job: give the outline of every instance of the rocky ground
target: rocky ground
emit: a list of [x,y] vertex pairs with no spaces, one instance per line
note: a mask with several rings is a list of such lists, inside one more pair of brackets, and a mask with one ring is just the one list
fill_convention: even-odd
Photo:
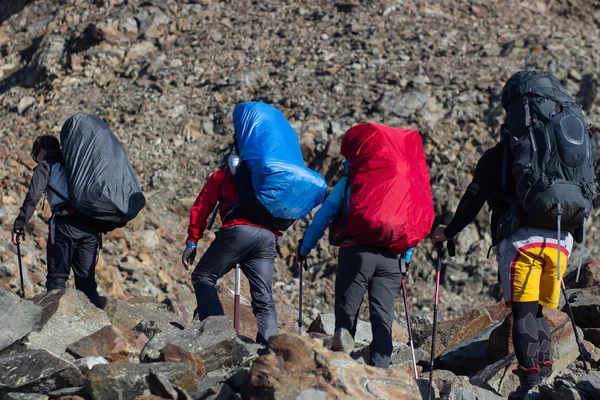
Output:
[[[430,168],[434,202],[440,223],[449,219],[482,151],[496,142],[503,113],[499,97],[504,82],[513,73],[524,68],[550,69],[583,104],[598,140],[599,76],[597,62],[600,51],[600,8],[596,3],[583,0],[545,0],[525,2],[474,0],[441,1],[389,0],[332,2],[173,0],[153,1],[129,0],[4,0],[0,6],[0,177],[3,186],[0,195],[0,286],[15,293],[19,284],[16,251],[7,239],[34,165],[28,155],[33,139],[41,133],[58,133],[65,118],[76,112],[93,112],[107,121],[126,147],[149,202],[144,212],[129,225],[106,236],[97,273],[102,293],[121,300],[143,296],[176,300],[188,314],[194,303],[188,273],[180,265],[189,208],[208,175],[215,169],[232,140],[231,111],[239,101],[262,100],[280,108],[298,131],[306,161],[334,184],[340,172],[339,143],[344,131],[356,123],[371,121],[418,129],[421,133]],[[494,260],[485,258],[490,244],[488,213],[486,209],[459,237],[457,258],[446,260],[440,303],[443,319],[468,316],[475,304],[488,304],[500,299]],[[311,267],[305,282],[304,311],[308,324],[321,313],[331,311],[336,251],[323,241],[308,261]],[[27,230],[28,238],[22,247],[27,296],[44,293],[45,247],[49,209],[41,207]],[[418,318],[432,315],[434,254],[428,240],[418,246],[408,287],[411,310]],[[297,284],[287,269],[297,241],[309,222],[300,220],[285,238],[278,261],[274,291],[283,320],[294,314],[297,303]],[[590,223],[585,260],[596,258],[599,244],[597,224]],[[208,246],[213,234],[207,234],[200,247]],[[399,301],[396,306],[401,321],[404,310]],[[222,290],[233,286],[229,275]]]
[[[329,313],[320,314],[299,337],[293,319],[281,321],[280,334],[271,338],[266,348],[250,340],[257,334],[248,300],[243,299],[240,335],[233,329],[231,315],[209,318],[201,322],[191,322],[183,306],[172,300],[160,302],[151,297],[139,297],[128,300],[105,298],[103,310],[93,306],[82,293],[72,289],[50,292],[25,300],[0,288],[0,399],[41,400],[53,399],[70,400],[142,400],[327,399],[427,399],[431,325],[431,318],[414,318],[415,356],[420,379],[414,380],[411,353],[405,328],[399,324],[393,328],[394,350],[390,369],[365,366],[372,338],[370,324],[360,320],[356,335],[356,346],[350,355],[330,351],[335,318]],[[501,303],[475,307],[463,316],[439,323],[436,343],[433,379],[436,400],[492,400],[504,398],[518,386],[518,378],[511,372],[517,365],[511,340],[512,318],[509,308]],[[585,265],[581,281],[576,283],[572,272],[566,278],[567,292],[589,371],[585,370],[571,321],[565,311],[544,309],[552,334],[552,356],[554,372],[527,396],[527,400],[565,399],[592,400],[600,397],[600,262]],[[221,290],[222,301],[231,299],[231,291]]]

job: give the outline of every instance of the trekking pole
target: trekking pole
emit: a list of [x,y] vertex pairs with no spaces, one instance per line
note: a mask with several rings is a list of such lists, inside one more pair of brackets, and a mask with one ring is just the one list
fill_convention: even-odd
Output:
[[577,328],[571,307],[567,295],[565,286],[563,281],[561,281],[562,291],[563,295],[564,295],[568,312],[573,328],[575,337],[582,359],[584,367],[585,373],[589,373],[586,361],[583,345],[577,331]]
[[434,314],[432,330],[432,339],[430,359],[429,382],[429,386],[428,399],[432,400],[432,392],[433,390],[432,385],[433,371],[435,352],[435,345],[437,326],[438,305],[439,295],[440,273],[442,260],[445,255],[445,249],[442,242],[438,242],[436,245],[437,252],[436,275],[436,280],[434,300]]
[[235,273],[235,283],[234,306],[234,328],[237,334],[239,334],[240,322],[240,290],[241,272],[241,268],[236,264]]
[[411,321],[410,318],[408,307],[406,291],[405,280],[409,265],[405,260],[402,254],[400,261],[400,268],[402,275],[401,285],[401,289],[403,294],[403,299],[407,324],[408,331],[409,337],[409,341],[414,371],[414,376],[417,381],[418,379],[418,372],[417,368],[415,355]]
[[24,286],[24,282],[22,264],[20,246],[20,242],[18,238],[17,240],[17,245],[16,243],[17,250],[18,262],[19,266],[20,280],[21,294],[21,298],[25,298]]
[[302,308],[303,306],[303,265],[306,261],[298,261],[299,265],[299,298],[298,321],[298,335],[302,334],[303,312]]

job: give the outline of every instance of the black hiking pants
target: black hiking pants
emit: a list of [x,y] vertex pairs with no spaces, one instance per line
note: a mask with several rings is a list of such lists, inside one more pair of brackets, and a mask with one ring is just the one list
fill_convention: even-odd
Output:
[[368,292],[369,307],[373,338],[370,347],[369,365],[388,369],[393,348],[392,339],[392,326],[394,318],[394,303],[400,287],[402,277],[398,263],[397,256],[389,250],[366,245],[354,245],[341,248],[339,254],[338,268],[335,285],[335,329],[345,328],[354,336],[356,332],[359,310],[366,292]]
[[217,231],[216,237],[198,263],[192,275],[192,280],[197,300],[197,308],[196,312],[201,320],[210,316],[224,315],[224,311],[218,296],[216,286],[217,281],[238,264],[249,281],[253,312],[257,320],[257,343],[265,344],[269,338],[277,333],[277,314],[272,293],[272,283],[276,253],[276,236],[271,230],[245,225],[237,225]]
[[100,240],[99,233],[79,220],[76,215],[59,216],[55,215],[50,223],[50,232],[47,245],[47,265],[48,269],[46,281],[47,290],[64,289],[72,268],[75,279],[75,287],[86,295],[92,304],[100,308],[102,307],[95,278],[95,270]]

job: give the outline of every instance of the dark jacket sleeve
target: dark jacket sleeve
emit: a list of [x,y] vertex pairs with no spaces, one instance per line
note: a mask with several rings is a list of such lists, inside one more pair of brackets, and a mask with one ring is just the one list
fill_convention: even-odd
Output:
[[479,212],[491,194],[491,190],[490,181],[497,178],[491,172],[497,170],[498,166],[494,165],[492,154],[489,150],[482,156],[477,165],[473,180],[468,187],[462,197],[452,220],[444,230],[446,237],[451,238],[455,236],[477,217]]
[[42,160],[35,169],[24,201],[20,210],[19,214],[14,223],[14,230],[22,230],[31,218],[42,195],[46,190],[50,176],[50,165],[46,162]]

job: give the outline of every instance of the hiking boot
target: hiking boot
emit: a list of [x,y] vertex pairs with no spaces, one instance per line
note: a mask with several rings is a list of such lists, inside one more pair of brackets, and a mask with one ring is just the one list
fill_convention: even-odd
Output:
[[529,368],[529,369],[519,366],[518,369],[513,371],[519,378],[520,382],[520,386],[513,392],[508,396],[508,400],[523,400],[531,389],[535,388],[542,380],[539,367]]
[[552,363],[551,361],[540,361],[539,360],[538,365],[540,369],[540,374],[542,378],[546,378],[550,376],[553,372]]
[[355,344],[354,339],[348,330],[344,328],[340,328],[335,331],[332,343],[332,351],[341,351],[347,354],[350,354],[354,348]]

